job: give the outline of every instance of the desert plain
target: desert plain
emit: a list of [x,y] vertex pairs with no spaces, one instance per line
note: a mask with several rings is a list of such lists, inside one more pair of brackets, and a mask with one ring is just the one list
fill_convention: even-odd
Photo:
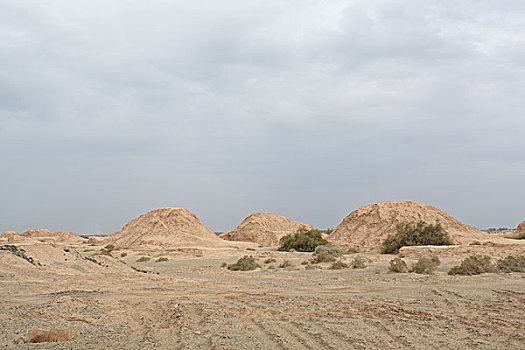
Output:
[[[350,263],[357,258],[365,262],[365,267],[332,270],[329,263],[320,263],[318,269],[306,269],[313,253],[277,251],[276,246],[266,246],[255,242],[200,240],[208,234],[187,214],[172,210],[131,223],[119,233],[104,239],[72,237],[60,239],[64,235],[4,234],[0,246],[0,347],[8,349],[389,349],[523,349],[525,345],[525,273],[488,273],[475,276],[451,276],[446,272],[472,253],[489,255],[494,258],[525,252],[523,241],[480,235],[473,244],[462,244],[446,247],[411,247],[402,249],[398,255],[382,254],[372,249],[343,255],[341,260]],[[441,263],[434,274],[390,273],[388,264],[395,256],[402,257],[410,267],[420,256],[439,256]],[[178,231],[185,237],[178,246],[162,238],[176,223],[188,219],[201,244],[192,244],[188,232]],[[54,342],[33,343],[28,341],[34,332],[52,329],[67,331],[67,339]],[[224,267],[247,255],[254,257],[261,267],[251,271],[231,271]],[[139,234],[119,245],[123,232],[129,237]],[[154,245],[158,240],[143,240],[157,235],[162,244]]]

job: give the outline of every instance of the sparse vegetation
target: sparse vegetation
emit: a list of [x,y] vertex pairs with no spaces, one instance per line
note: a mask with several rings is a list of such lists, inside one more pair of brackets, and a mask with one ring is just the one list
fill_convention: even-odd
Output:
[[305,260],[306,261],[302,261],[301,264],[302,265],[308,265],[309,263],[309,261]]
[[322,269],[322,267],[318,265],[312,264],[305,266],[305,270],[311,270]]
[[420,258],[412,268],[410,272],[413,272],[419,274],[433,274],[436,270],[437,266],[441,265],[440,264],[440,262],[439,257],[435,256],[431,258],[424,257]]
[[471,255],[473,256],[468,257],[461,262],[461,264],[450,269],[448,273],[450,275],[476,275],[484,273],[497,272],[497,268],[493,265],[489,256]]
[[232,271],[247,271],[254,270],[261,267],[260,266],[259,264],[258,264],[253,256],[245,256],[241,258],[235,263],[227,266],[227,270],[228,269]]
[[221,267],[226,267],[229,265],[225,262],[224,261],[221,265]]
[[273,258],[268,258],[270,259],[267,259],[263,262],[266,264],[268,264],[277,262],[277,260]]
[[29,341],[33,343],[51,342],[55,342],[66,341],[70,340],[74,337],[74,333],[71,328],[67,329],[59,329],[53,328],[48,330],[41,330],[39,329],[31,331]]
[[285,268],[293,266],[293,265],[289,260],[285,259],[279,266],[281,268]]
[[398,257],[396,257],[390,261],[390,266],[389,270],[390,272],[399,273],[408,273],[409,271],[406,262],[402,259]]
[[112,256],[111,251],[109,250],[107,250],[103,248],[101,249],[100,250],[99,254],[102,255]]
[[104,247],[104,248],[109,251],[115,250],[115,246],[111,244],[107,245]]
[[255,251],[255,249],[253,248],[248,248],[245,250],[251,251]]
[[158,262],[164,262],[169,260],[168,258],[164,257],[160,257],[155,261]]
[[363,259],[359,258],[355,258],[351,263],[351,267],[354,269],[358,269],[365,268],[366,266],[365,261]]
[[148,257],[142,256],[144,257],[140,257],[137,261],[138,262],[146,262],[150,260],[150,258]]
[[327,228],[325,232],[328,236],[329,235],[332,233],[333,233],[334,229],[330,228]]
[[358,253],[358,250],[354,248],[350,248],[343,254],[354,254]]
[[481,242],[477,240],[476,240],[472,242],[468,245],[472,245],[470,246],[475,245],[481,245]]
[[502,272],[508,273],[515,272],[525,272],[525,255],[520,255],[522,256],[508,256],[505,258],[498,260],[497,264],[497,268]]
[[386,240],[383,242],[382,249],[382,253],[389,254],[394,254],[398,252],[401,247],[406,246],[437,245],[451,245],[452,243],[447,232],[443,228],[440,223],[433,225],[421,221],[416,224],[412,223],[402,223],[397,225],[397,234],[388,236]]
[[289,251],[294,250],[300,252],[313,252],[317,246],[328,244],[328,242],[322,238],[322,232],[316,229],[308,230],[301,228],[297,232],[292,235],[287,235],[282,237],[280,241],[280,247],[277,249],[280,251]]
[[122,252],[120,255],[120,257],[126,257],[127,256],[127,252]]
[[330,269],[334,270],[337,269],[341,269],[348,268],[349,266],[348,264],[343,262],[344,261],[338,260],[331,264]]

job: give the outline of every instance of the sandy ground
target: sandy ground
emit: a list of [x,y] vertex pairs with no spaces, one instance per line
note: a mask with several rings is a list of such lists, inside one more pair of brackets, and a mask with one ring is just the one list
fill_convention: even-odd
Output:
[[[0,272],[0,344],[2,348],[27,349],[327,349],[525,349],[525,274],[488,274],[477,276],[447,276],[446,271],[461,260],[453,257],[444,257],[436,275],[388,274],[388,262],[393,257],[373,253],[344,256],[348,261],[357,256],[369,260],[365,269],[328,270],[326,263],[323,270],[305,270],[301,263],[312,255],[305,253],[281,253],[258,247],[256,251],[237,249],[205,249],[165,252],[139,252],[128,250],[113,252],[123,262],[140,269],[159,273],[99,274],[95,277],[85,274],[59,273],[23,276],[2,266]],[[28,338],[29,331],[37,328],[48,329],[53,327],[74,329],[75,339],[66,342],[31,344],[14,342]],[[265,269],[248,272],[232,272],[220,266],[222,262],[232,263],[245,254],[253,254]],[[269,270],[263,261],[270,257],[277,258],[276,267],[285,259],[291,259],[294,268]],[[152,258],[149,262],[137,262],[138,257],[146,255]],[[91,256],[97,252],[79,249],[82,255]],[[168,257],[168,261],[156,262],[159,256]],[[123,251],[129,254],[120,258]]]

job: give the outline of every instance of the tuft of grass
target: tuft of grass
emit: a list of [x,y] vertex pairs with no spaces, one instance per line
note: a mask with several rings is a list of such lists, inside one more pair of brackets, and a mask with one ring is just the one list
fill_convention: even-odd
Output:
[[345,262],[338,260],[340,261],[335,261],[330,267],[330,269],[334,270],[337,269],[341,269],[348,268],[349,266],[348,264],[344,263]]
[[515,272],[525,272],[525,255],[520,255],[522,256],[508,256],[504,258],[497,261],[497,268],[502,272],[508,273]]
[[433,274],[436,270],[437,266],[441,265],[440,264],[440,262],[439,257],[435,256],[431,258],[424,257],[420,258],[412,268],[411,271],[412,272],[419,274]]
[[268,264],[277,262],[277,260],[273,258],[268,258],[270,259],[267,259],[263,262],[266,264]]
[[146,262],[150,260],[150,258],[148,257],[142,256],[144,257],[140,257],[137,261],[138,262]]
[[385,254],[394,254],[398,253],[399,249],[404,246],[438,245],[453,245],[449,236],[439,222],[435,225],[429,224],[421,221],[416,224],[412,223],[401,223],[397,225],[397,233],[394,235],[389,235],[383,243],[381,252]]
[[37,329],[30,331],[30,336],[29,340],[33,343],[54,342],[67,341],[73,339],[74,335],[72,328],[66,329],[62,329],[52,328],[48,330]]
[[229,265],[226,267],[230,270],[235,271],[246,271],[255,270],[256,268],[260,268],[260,265],[258,264],[253,256],[245,256],[241,258],[234,264]]
[[355,258],[351,263],[351,267],[354,269],[358,269],[365,268],[366,266],[365,261],[363,259],[359,258]]
[[285,268],[293,266],[293,265],[289,260],[285,259],[279,266],[279,268]]
[[325,245],[329,242],[322,238],[322,232],[316,229],[308,230],[301,228],[296,232],[292,235],[287,235],[283,236],[280,240],[280,247],[277,249],[280,251],[289,251],[294,250],[300,252],[313,252],[315,248],[321,245]]
[[489,256],[472,255],[472,256],[465,258],[461,263],[461,264],[450,269],[448,273],[450,275],[477,275],[485,273],[497,272],[497,268],[493,265]]
[[397,257],[390,261],[390,266],[389,270],[390,272],[399,273],[408,273],[409,271],[406,262],[398,257]]
[[158,262],[164,262],[169,260],[168,258],[164,257],[160,257],[155,261]]

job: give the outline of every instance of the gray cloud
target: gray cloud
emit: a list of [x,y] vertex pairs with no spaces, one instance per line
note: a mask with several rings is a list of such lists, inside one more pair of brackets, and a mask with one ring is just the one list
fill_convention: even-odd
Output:
[[439,206],[463,221],[480,227],[516,225],[523,217],[525,165],[524,71],[525,5],[515,1],[347,1],[185,2],[93,1],[81,4],[68,1],[44,2],[4,0],[0,6],[0,151],[1,173],[0,230],[24,230],[36,227],[73,230],[81,233],[114,232],[128,220],[150,209],[166,206],[184,206],[194,211],[211,228],[218,231],[232,228],[252,211],[269,210],[322,227],[336,226],[347,213],[363,205],[382,200],[411,199]]

